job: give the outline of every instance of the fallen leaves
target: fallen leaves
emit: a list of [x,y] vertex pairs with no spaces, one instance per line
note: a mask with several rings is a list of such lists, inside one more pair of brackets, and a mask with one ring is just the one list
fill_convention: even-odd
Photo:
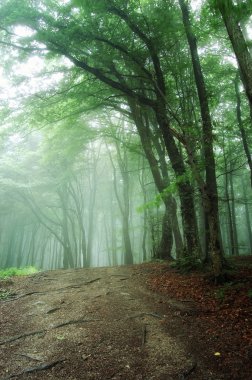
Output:
[[[252,281],[252,265],[247,265],[245,260],[244,265],[240,266],[237,270],[232,273],[231,281],[221,286],[214,285],[209,279],[208,275],[200,272],[196,272],[188,274],[182,274],[172,269],[160,267],[157,266],[155,274],[150,276],[147,282],[148,286],[153,290],[165,294],[171,298],[182,301],[192,301],[197,310],[197,314],[185,314],[184,318],[190,318],[196,321],[199,325],[206,341],[213,350],[214,355],[222,367],[232,374],[232,379],[238,379],[240,375],[238,373],[244,364],[251,362],[252,350],[252,299],[251,295]],[[251,262],[251,256],[247,259]]]

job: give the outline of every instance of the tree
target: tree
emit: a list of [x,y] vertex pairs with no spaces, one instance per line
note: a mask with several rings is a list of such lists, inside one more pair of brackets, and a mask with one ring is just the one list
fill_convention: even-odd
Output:
[[[114,2],[103,1],[95,4],[84,2],[83,8],[73,14],[72,7],[68,5],[60,7],[53,3],[47,13],[26,4],[20,9],[20,13],[13,15],[13,7],[17,6],[15,0],[1,9],[5,22],[5,28],[17,23],[30,27],[36,33],[24,41],[20,41],[22,50],[29,51],[38,51],[46,55],[48,50],[54,54],[67,57],[74,65],[90,75],[95,77],[112,89],[117,96],[130,98],[141,106],[150,107],[156,118],[157,124],[161,130],[171,164],[178,179],[178,190],[180,198],[186,249],[190,255],[198,251],[197,228],[194,212],[193,190],[187,177],[186,169],[183,158],[177,147],[166,109],[166,85],[158,50],[156,46],[156,37],[150,32],[144,16],[139,17],[134,2],[128,9]],[[46,49],[35,47],[38,43],[46,45]],[[120,27],[115,30],[118,20],[121,20]],[[56,12],[58,16],[57,21],[51,12]],[[149,60],[149,68],[146,64],[147,56]],[[103,19],[103,24],[98,20]],[[97,30],[95,34],[94,24]]]
[[[202,138],[205,170],[206,176],[206,182],[201,178],[199,170],[195,168],[195,177],[198,183],[202,198],[204,210],[207,216],[209,231],[209,244],[210,252],[213,268],[216,278],[218,278],[222,275],[223,259],[223,255],[221,249],[219,233],[220,235],[218,205],[218,195],[213,144],[213,136],[212,125],[205,82],[200,63],[196,39],[191,26],[188,6],[184,0],[179,0],[180,5],[183,17],[183,21],[190,50],[196,85],[199,99],[202,124]],[[194,157],[191,157],[191,165],[195,166]]]
[[250,106],[251,121],[252,119],[252,58],[247,44],[243,34],[239,23],[241,18],[242,14],[252,14],[251,2],[247,1],[240,4],[240,1],[237,6],[234,5],[233,0],[219,0],[216,4],[220,12],[228,33],[230,41],[232,45],[239,67],[241,73],[241,77],[246,93]]

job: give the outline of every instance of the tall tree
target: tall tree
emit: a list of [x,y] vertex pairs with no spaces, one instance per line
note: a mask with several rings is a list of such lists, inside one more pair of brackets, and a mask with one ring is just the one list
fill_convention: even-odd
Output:
[[237,122],[240,132],[244,149],[249,167],[250,171],[250,178],[251,188],[252,186],[252,160],[251,156],[250,149],[248,142],[247,134],[243,124],[241,108],[241,98],[239,88],[240,76],[238,71],[235,80],[235,84],[236,102],[236,110]]
[[[213,130],[208,101],[208,97],[204,78],[199,58],[196,37],[192,30],[188,6],[186,0],[179,0],[180,5],[183,17],[183,21],[190,50],[196,85],[199,99],[202,123],[202,133],[203,149],[206,178],[205,182],[198,171],[196,177],[202,197],[203,204],[207,217],[209,232],[209,245],[212,263],[215,275],[217,277],[221,276],[223,264],[222,265],[223,257],[221,247],[219,233],[220,235],[218,205],[218,195],[214,154],[213,147]],[[192,157],[192,163],[194,166],[194,160]]]
[[[137,4],[120,4],[116,1],[112,2],[104,0],[96,3],[83,2],[83,8],[76,13],[72,11],[72,5],[59,6],[53,3],[50,8],[46,7],[46,13],[26,2],[17,16],[15,9],[17,2],[13,0],[1,9],[5,23],[5,28],[18,23],[29,27],[36,32],[31,37],[22,42],[21,49],[27,51],[38,51],[45,54],[49,51],[54,54],[66,57],[77,67],[108,86],[118,95],[133,99],[140,107],[146,106],[152,109],[162,134],[171,164],[178,180],[178,190],[180,198],[186,249],[189,255],[198,251],[197,228],[194,209],[193,189],[187,176],[187,169],[182,155],[177,146],[174,134],[167,113],[166,97],[167,93],[166,84],[155,36],[151,31],[145,16],[139,14]],[[44,44],[46,48],[37,47],[37,43]],[[119,29],[117,21],[121,21]]]
[[241,3],[241,5],[239,1],[238,5],[234,5],[233,0],[217,0],[216,4],[222,16],[224,22],[235,54],[238,62],[241,74],[241,77],[246,93],[250,106],[251,120],[252,122],[252,57],[245,39],[240,26],[241,11],[241,7],[244,8],[246,13],[252,15],[252,7],[250,1],[246,1]]

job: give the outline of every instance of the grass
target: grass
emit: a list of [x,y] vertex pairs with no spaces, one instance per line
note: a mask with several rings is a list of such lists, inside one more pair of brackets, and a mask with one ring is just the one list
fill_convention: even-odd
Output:
[[6,290],[0,290],[0,300],[5,300],[11,297],[11,292],[10,292]]
[[32,274],[38,272],[38,270],[34,267],[30,266],[30,267],[21,268],[17,268],[13,267],[12,268],[0,269],[0,279],[4,279],[9,278],[15,276],[23,276]]

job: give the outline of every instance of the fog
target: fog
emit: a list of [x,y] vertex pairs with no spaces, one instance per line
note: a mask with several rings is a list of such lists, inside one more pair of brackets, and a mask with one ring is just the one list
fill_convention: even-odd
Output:
[[[167,258],[161,251],[163,222],[165,215],[164,208],[153,181],[152,175],[133,125],[122,119],[118,121],[116,116],[106,125],[103,114],[99,117],[93,115],[89,124],[85,123],[82,139],[79,128],[68,127],[54,133],[34,132],[23,136],[19,133],[8,134],[2,143],[0,166],[1,196],[0,243],[0,267],[14,267],[34,266],[40,269],[118,265],[144,262],[156,258]],[[232,177],[232,182],[226,183],[225,175],[219,175],[221,226],[224,250],[227,255],[249,253],[252,247],[250,226],[251,214],[251,194],[247,192],[248,187],[243,176]],[[201,244],[204,249],[204,234],[199,196],[195,190]],[[230,213],[235,217],[235,241],[230,241]],[[175,258],[177,251],[174,233],[170,238],[171,251]],[[177,213],[180,234],[182,229],[180,212],[178,206]],[[179,201],[176,194],[170,195],[179,207]]]
[[[109,2],[51,2],[28,2],[16,9],[17,1],[4,1],[1,5],[2,18],[0,41],[3,67],[0,71],[0,268],[31,265],[41,269],[88,267],[139,263],[153,259],[178,259],[211,265],[216,279],[221,278],[224,267],[223,255],[252,254],[251,207],[252,202],[251,119],[252,111],[251,88],[251,71],[249,67],[251,47],[251,18],[248,14],[249,4],[243,2],[237,11],[238,2],[230,3],[230,11],[241,14],[241,19],[227,29],[228,18],[220,2],[216,10],[203,1],[195,0],[190,2],[161,2],[119,3],[110,9]],[[247,55],[243,60],[239,45]]]
[[23,139],[19,134],[10,135],[2,148],[0,165],[1,181],[1,238],[0,267],[16,266],[21,267],[30,265],[44,269],[90,266],[100,266],[138,263],[150,259],[153,254],[153,248],[156,243],[152,241],[151,232],[155,220],[160,221],[160,226],[155,226],[156,231],[161,227],[162,207],[158,206],[153,210],[137,210],[155,196],[155,187],[137,137],[131,130],[126,133],[118,126],[116,131],[110,128],[106,137],[97,137],[95,132],[94,138],[77,145],[78,131],[54,136],[47,141],[43,134],[34,132]]

